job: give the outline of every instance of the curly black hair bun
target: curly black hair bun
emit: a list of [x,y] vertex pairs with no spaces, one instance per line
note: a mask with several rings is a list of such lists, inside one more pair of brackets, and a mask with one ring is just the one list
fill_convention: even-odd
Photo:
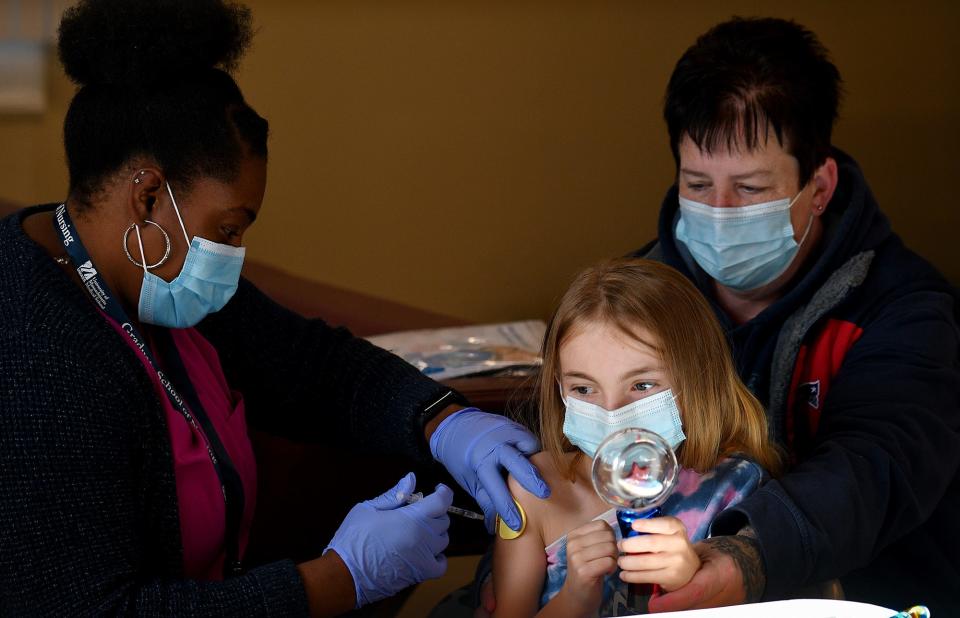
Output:
[[160,79],[175,79],[213,68],[234,69],[252,39],[251,11],[241,4],[220,0],[82,0],[64,12],[59,28],[59,57],[68,76],[79,85],[130,85],[145,84]]

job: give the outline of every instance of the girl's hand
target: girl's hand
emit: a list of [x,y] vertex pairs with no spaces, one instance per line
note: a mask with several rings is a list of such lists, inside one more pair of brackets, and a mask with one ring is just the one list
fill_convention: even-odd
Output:
[[618,563],[621,569],[621,580],[631,583],[648,583],[659,584],[665,591],[673,591],[689,582],[700,567],[700,560],[688,538],[684,524],[678,519],[669,515],[647,519],[638,519],[633,522],[633,529],[646,534],[625,539],[620,542],[620,548],[626,555],[620,556]]
[[586,614],[595,613],[602,602],[602,579],[616,571],[618,551],[615,534],[609,524],[601,520],[594,520],[570,532],[567,537],[567,574],[563,588],[566,598],[565,603],[567,607],[576,608]]

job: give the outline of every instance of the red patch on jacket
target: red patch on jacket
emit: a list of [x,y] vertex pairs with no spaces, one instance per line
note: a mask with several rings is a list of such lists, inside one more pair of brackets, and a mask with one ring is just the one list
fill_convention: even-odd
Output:
[[797,356],[788,397],[786,424],[787,442],[791,453],[802,453],[808,450],[818,427],[823,403],[827,395],[832,380],[837,373],[848,351],[862,334],[862,328],[853,323],[830,318],[822,325],[812,341],[801,346]]

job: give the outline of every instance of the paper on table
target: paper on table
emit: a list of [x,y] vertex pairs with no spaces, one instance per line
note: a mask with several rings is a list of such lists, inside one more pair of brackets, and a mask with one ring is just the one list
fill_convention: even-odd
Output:
[[372,343],[395,353],[434,379],[440,380],[473,374],[489,372],[510,367],[540,365],[539,351],[546,328],[545,322],[538,320],[528,320],[508,323],[410,331],[368,337]]
[[780,618],[892,618],[898,612],[875,605],[855,602],[820,599],[796,599],[792,600],[749,604],[711,609],[683,611],[665,614],[671,618],[766,618],[773,616]]

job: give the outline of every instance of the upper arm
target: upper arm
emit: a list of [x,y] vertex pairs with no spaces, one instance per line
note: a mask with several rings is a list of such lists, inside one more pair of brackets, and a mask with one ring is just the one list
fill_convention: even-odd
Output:
[[540,526],[540,505],[533,502],[534,498],[522,489],[513,477],[509,477],[508,482],[511,492],[519,501],[526,514],[527,524],[522,535],[514,539],[506,540],[498,536],[495,541],[493,568],[493,582],[496,604],[494,616],[505,617],[532,616],[536,614],[539,608],[539,601],[546,575],[546,559]]
[[543,546],[533,534],[525,534],[513,540],[496,539],[494,551],[493,581],[496,604],[495,616],[534,616],[539,608],[539,601],[546,574],[546,559]]

